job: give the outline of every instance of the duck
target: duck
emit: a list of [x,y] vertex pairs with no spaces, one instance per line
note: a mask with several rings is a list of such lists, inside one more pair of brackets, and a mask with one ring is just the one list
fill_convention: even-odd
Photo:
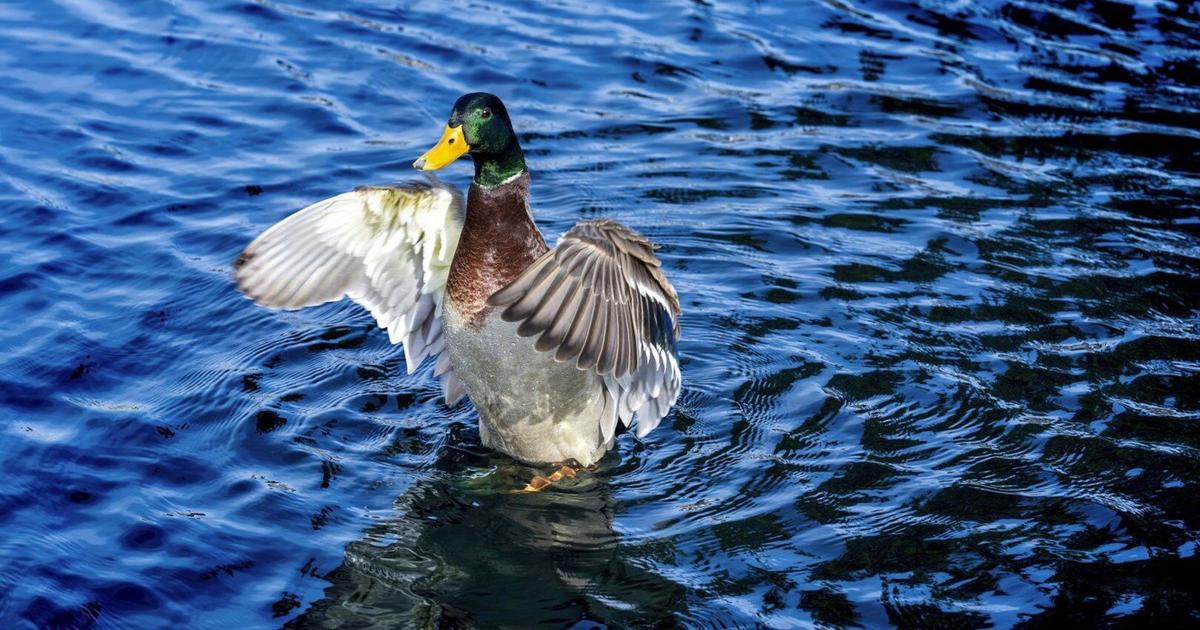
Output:
[[[293,310],[349,298],[366,309],[395,344],[401,344],[409,374],[429,358],[448,407],[468,397],[477,411],[480,440],[485,447],[532,466],[550,466],[553,473],[534,476],[524,490],[538,490],[596,464],[631,427],[640,440],[658,425],[676,404],[682,382],[677,353],[681,312],[678,294],[667,278],[652,241],[627,226],[608,218],[580,220],[550,248],[533,218],[529,205],[530,175],[525,155],[504,104],[496,95],[476,91],[457,99],[437,143],[412,163],[425,178],[391,186],[362,186],[303,208],[262,232],[235,258],[234,275],[239,290],[257,304],[273,309]],[[466,154],[474,163],[474,175],[466,194],[431,175]]]

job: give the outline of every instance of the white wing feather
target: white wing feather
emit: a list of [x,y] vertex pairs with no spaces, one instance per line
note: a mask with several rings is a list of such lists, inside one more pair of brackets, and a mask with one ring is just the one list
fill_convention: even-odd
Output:
[[413,372],[426,357],[440,355],[434,373],[441,379],[447,404],[454,405],[464,394],[463,386],[452,370],[442,336],[442,313],[446,281],[462,227],[463,203],[461,192],[432,178],[428,181],[393,187],[363,187],[308,206],[266,230],[244,250],[235,263],[235,276],[241,291],[260,305],[282,309],[295,309],[338,300],[347,296],[367,309],[387,332],[392,343],[403,343],[408,373]]

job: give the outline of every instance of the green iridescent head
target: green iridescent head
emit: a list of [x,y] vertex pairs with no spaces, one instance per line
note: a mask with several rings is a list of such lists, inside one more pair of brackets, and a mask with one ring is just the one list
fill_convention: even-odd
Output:
[[465,153],[470,153],[475,165],[475,182],[482,186],[495,186],[508,180],[525,170],[524,157],[506,109],[498,97],[482,92],[466,94],[458,99],[453,108],[439,143],[414,162],[414,167],[423,170],[437,170],[447,165]]

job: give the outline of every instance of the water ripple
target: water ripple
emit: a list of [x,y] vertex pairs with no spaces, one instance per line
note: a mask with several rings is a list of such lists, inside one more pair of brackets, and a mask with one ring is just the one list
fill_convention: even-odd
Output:
[[[253,2],[133,4],[96,0],[0,5],[0,52],[1,305],[11,324],[0,332],[7,483],[1,492],[0,619],[15,627],[277,626],[616,627],[1137,625],[1192,622],[1200,604],[1186,577],[1195,571],[1200,352],[1199,81],[1200,15],[1187,3],[1028,0],[597,3],[571,0],[535,7],[498,3]],[[534,214],[552,237],[582,218],[615,217],[652,237],[683,302],[683,392],[676,410],[643,441],[627,437],[597,469],[536,496],[511,493],[538,472],[480,448],[471,406],[443,407],[429,367],[407,376],[402,354],[351,304],[272,314],[239,297],[230,278],[230,261],[253,235],[297,208],[360,184],[402,180],[459,93],[483,88],[505,97],[533,167]],[[456,164],[446,178],[464,182],[470,168]]]

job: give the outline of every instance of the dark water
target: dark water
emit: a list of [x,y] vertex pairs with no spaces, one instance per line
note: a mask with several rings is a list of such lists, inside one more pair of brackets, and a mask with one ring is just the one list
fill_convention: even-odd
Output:
[[[0,445],[0,617],[3,627],[563,627],[589,620],[613,627],[1189,625],[1200,617],[1200,201],[1200,8],[1168,2],[1074,1],[554,2],[535,9],[498,2],[156,2],[3,0],[0,4],[0,370],[4,438]],[[586,217],[613,216],[654,238],[685,308],[680,349],[686,386],[676,411],[642,442],[628,435],[595,472],[535,496],[510,493],[538,472],[482,450],[469,404],[446,410],[428,366],[408,377],[401,351],[353,304],[279,315],[255,307],[235,292],[229,263],[253,235],[303,205],[359,185],[409,178],[411,160],[435,141],[454,98],[475,89],[505,97],[531,159],[535,213],[549,236]],[[465,185],[469,164],[447,168],[445,178]]]

